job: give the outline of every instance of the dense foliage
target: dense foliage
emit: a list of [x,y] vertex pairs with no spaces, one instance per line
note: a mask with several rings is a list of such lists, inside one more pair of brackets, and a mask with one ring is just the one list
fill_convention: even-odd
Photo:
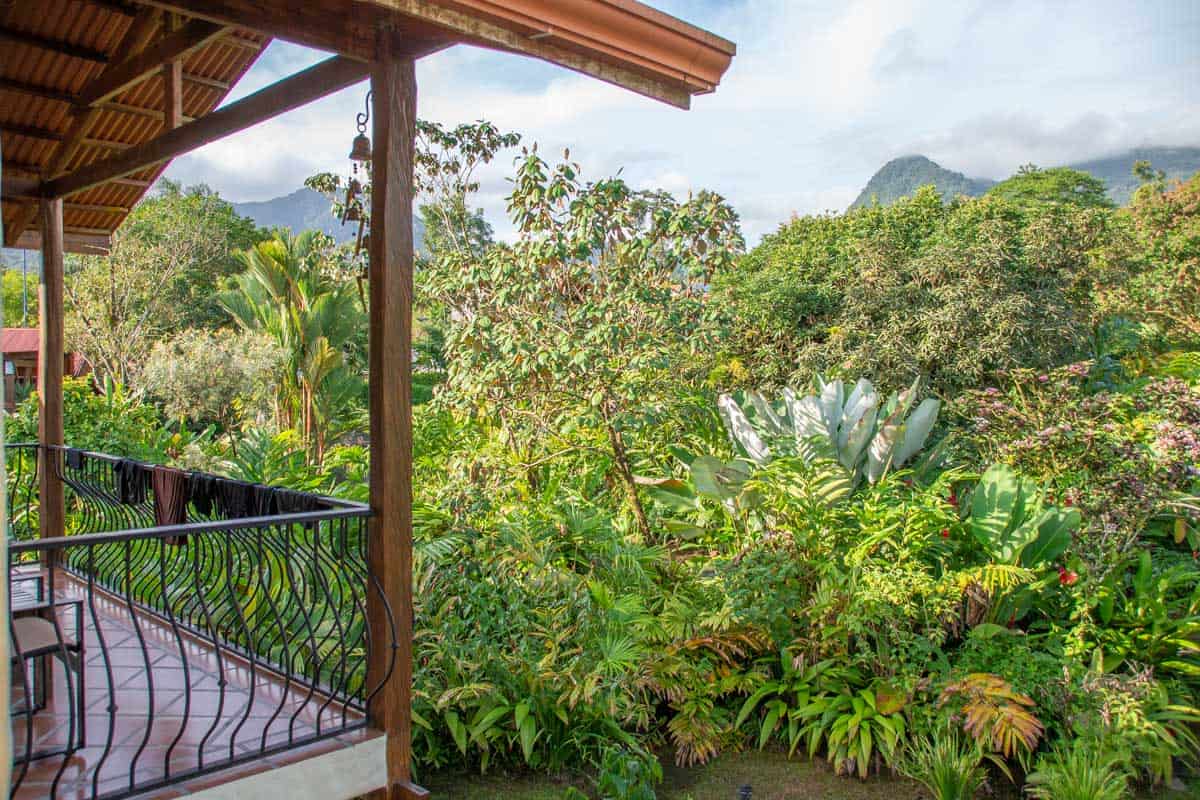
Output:
[[717,297],[730,311],[731,335],[721,381],[736,384],[806,382],[817,372],[843,377],[867,377],[887,390],[899,389],[922,377],[939,394],[979,385],[998,370],[1020,367],[1044,368],[1085,355],[1094,307],[1091,291],[1102,271],[1093,261],[1092,252],[1106,243],[1111,222],[1108,211],[1049,203],[1028,209],[998,197],[946,203],[929,187],[891,206],[859,209],[843,215],[796,218],[768,237],[717,284]]
[[[895,770],[915,778],[936,797],[969,798],[985,783],[1026,783],[1034,797],[1125,797],[1131,785],[1163,787],[1197,765],[1200,710],[1200,356],[1194,324],[1199,176],[1178,187],[1151,176],[1129,210],[1086,201],[1094,187],[1025,193],[944,202],[932,188],[894,205],[792,220],[746,255],[732,209],[711,192],[677,198],[607,178],[586,184],[572,162],[548,163],[531,147],[518,156],[509,208],[517,238],[498,244],[472,205],[474,168],[517,144],[516,137],[479,122],[451,130],[423,123],[419,164],[431,250],[420,264],[415,422],[415,752],[417,770],[510,768],[589,775],[597,798],[653,798],[662,755],[690,765],[749,746],[780,748],[854,777]],[[68,440],[78,446],[217,469],[245,478],[364,498],[367,463],[360,256],[314,235],[251,237],[231,279],[202,303],[226,323],[147,316],[154,334],[99,371],[132,380],[131,391],[106,380],[68,384]],[[37,407],[28,401],[8,423],[10,438],[33,438]],[[124,316],[95,333],[97,344],[123,335]],[[313,182],[333,194],[348,182],[320,175]],[[1050,180],[1024,172],[1009,187]],[[77,294],[77,309],[107,301]]]

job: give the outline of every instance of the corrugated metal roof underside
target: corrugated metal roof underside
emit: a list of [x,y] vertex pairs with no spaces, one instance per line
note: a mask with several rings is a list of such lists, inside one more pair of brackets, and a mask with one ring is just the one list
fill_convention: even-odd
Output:
[[[137,14],[156,13],[153,8],[109,2],[97,4],[83,0],[44,0],[0,5],[0,148],[5,176],[18,178],[49,177],[45,172],[78,112],[71,100],[102,73],[106,65],[127,56],[116,52]],[[78,151],[59,171],[59,175],[103,159],[126,147],[148,141],[163,132],[164,82],[153,76],[134,85],[101,106]],[[189,54],[183,61],[182,107],[185,117],[200,117],[215,109],[259,55],[267,40],[263,35],[246,31],[232,31]],[[73,195],[63,209],[66,233],[108,235],[120,225],[129,211],[166,167],[165,163]],[[5,196],[1,208],[6,229],[17,220],[28,200]]]

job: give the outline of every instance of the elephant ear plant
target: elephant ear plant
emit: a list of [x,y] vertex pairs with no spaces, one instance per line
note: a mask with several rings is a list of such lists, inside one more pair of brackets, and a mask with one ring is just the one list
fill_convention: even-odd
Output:
[[932,398],[924,400],[913,410],[917,385],[891,396],[885,403],[870,381],[862,378],[850,388],[840,380],[826,381],[818,376],[819,394],[803,396],[787,387],[779,399],[773,402],[758,392],[745,392],[742,406],[732,395],[724,394],[718,398],[718,407],[729,434],[750,460],[761,466],[779,456],[798,455],[808,462],[823,458],[835,460],[851,473],[856,484],[864,475],[874,484],[890,469],[902,466],[922,449],[937,419],[941,402]]
[[984,473],[972,494],[968,523],[972,534],[992,559],[999,563],[1032,568],[1054,561],[1069,548],[1072,533],[1081,523],[1081,516],[1077,509],[1045,505],[1041,489],[1034,483],[1019,476],[1006,464],[994,464]]

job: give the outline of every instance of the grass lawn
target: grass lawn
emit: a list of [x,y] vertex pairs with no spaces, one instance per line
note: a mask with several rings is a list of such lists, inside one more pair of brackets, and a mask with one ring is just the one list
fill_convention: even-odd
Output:
[[[750,751],[718,758],[704,767],[677,769],[664,760],[664,781],[657,791],[659,800],[736,800],[739,786],[750,784],[754,800],[923,800],[929,796],[918,784],[901,778],[873,778],[866,781],[835,776],[823,761],[809,761],[804,758],[787,759],[783,753]],[[426,777],[423,782],[435,800],[560,800],[571,781],[529,776],[468,776],[443,774]],[[1157,791],[1139,793],[1138,798],[1162,800],[1183,800],[1200,797],[1200,782],[1192,780],[1191,791],[1182,793]],[[1007,786],[998,786],[993,798],[1020,798],[1019,794]]]
[[[863,782],[834,776],[822,761],[810,762],[804,758],[786,759],[783,753],[750,751],[717,759],[702,767],[681,769],[664,762],[664,781],[657,791],[659,800],[736,800],[739,786],[750,784],[755,800],[916,800],[924,796],[919,787],[912,782],[894,779],[873,779]],[[429,777],[424,784],[438,800],[560,800],[570,781],[528,777],[470,777],[441,775]]]

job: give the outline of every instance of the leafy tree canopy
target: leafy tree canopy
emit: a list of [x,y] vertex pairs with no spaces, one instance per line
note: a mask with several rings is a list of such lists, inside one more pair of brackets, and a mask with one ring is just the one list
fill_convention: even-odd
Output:
[[638,192],[617,178],[582,184],[578,165],[566,161],[551,167],[534,149],[525,151],[507,207],[520,235],[514,246],[492,246],[481,259],[461,250],[446,254],[426,272],[426,289],[451,311],[447,403],[473,408],[486,401],[502,411],[510,423],[557,442],[573,428],[589,427],[606,433],[609,452],[643,532],[648,534],[622,432],[646,424],[648,415],[671,396],[711,349],[715,330],[704,285],[730,266],[742,243],[735,212],[718,196],[705,191],[681,203],[664,192]]
[[234,254],[263,237],[252,221],[236,214],[230,204],[204,185],[183,189],[179,183],[164,181],[158,192],[138,205],[115,234],[109,256],[69,256],[65,286],[68,338],[72,347],[83,352],[99,373],[130,386],[156,341],[188,327],[217,327],[230,319],[216,299],[221,284],[240,269]]
[[32,270],[24,277],[19,269],[2,269],[0,273],[0,291],[2,291],[3,313],[2,319],[5,326],[12,327],[26,326],[35,327],[38,323],[38,273]]
[[993,186],[986,194],[999,197],[1025,207],[1042,204],[1056,203],[1067,204],[1088,208],[1112,208],[1115,204],[1108,198],[1104,181],[1084,172],[1066,167],[1041,169],[1031,164],[1021,166],[1017,174]]
[[920,376],[930,381],[935,391],[950,393],[979,384],[998,370],[1021,366],[1053,366],[1084,352],[1092,318],[1091,286],[1098,277],[1090,254],[1109,239],[1111,219],[1103,210],[1060,203],[1027,208],[995,195],[945,204],[932,187],[926,187],[891,206],[858,210],[844,215],[797,218],[770,236],[716,284],[718,300],[730,316],[730,360],[715,376],[718,383],[751,386],[807,382],[817,373],[870,378],[890,391],[903,388]]

